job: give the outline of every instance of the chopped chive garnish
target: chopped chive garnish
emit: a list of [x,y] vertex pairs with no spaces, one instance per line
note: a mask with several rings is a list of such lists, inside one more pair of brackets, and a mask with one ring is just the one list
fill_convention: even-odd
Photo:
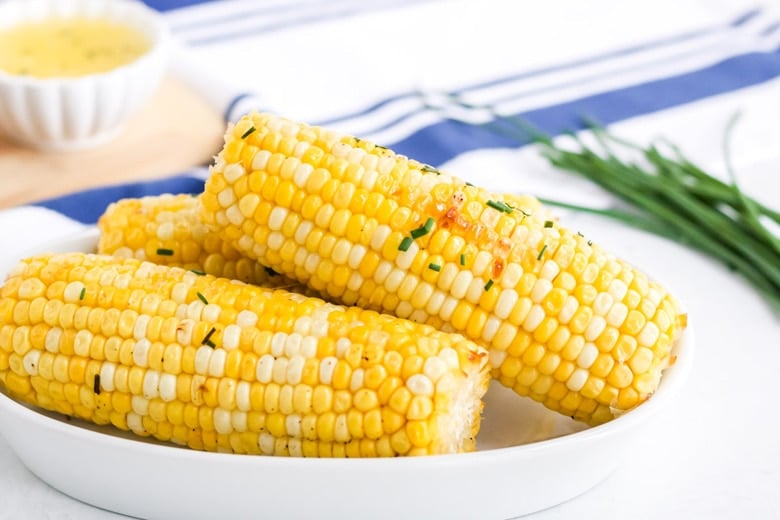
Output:
[[419,238],[427,234],[432,230],[434,223],[434,219],[430,217],[426,220],[425,224],[411,231],[410,234],[413,239]]
[[485,285],[484,288],[485,291],[487,291],[494,285],[494,281],[491,279],[489,279]]
[[216,332],[216,330],[213,326],[208,333],[207,333],[202,342],[203,345],[206,345],[212,348],[216,346],[211,340],[212,335]]
[[195,274],[201,276],[205,275],[206,274],[204,271],[193,269],[190,270],[190,271]]
[[264,270],[269,276],[276,276],[279,274],[271,268],[269,267],[265,267]]
[[592,240],[588,240],[587,243],[588,246],[592,246],[593,244]]
[[203,305],[208,305],[209,302],[203,294],[199,292],[197,292],[197,297],[205,304]]
[[81,290],[79,297],[79,300],[83,300],[85,296],[86,292],[86,288],[84,286]]
[[424,165],[421,167],[421,171],[430,173],[434,173],[438,175],[442,174],[441,173],[438,169],[432,166],[428,165]]
[[507,213],[511,213],[514,209],[505,203],[500,201],[488,200],[487,203],[488,206],[499,211]]
[[244,139],[256,131],[256,127],[252,126],[241,135],[241,139]]
[[581,237],[584,237],[584,234],[582,232],[578,231],[577,230],[577,235]]
[[549,228],[553,227],[554,222],[550,220],[546,220],[544,223],[544,228]]
[[399,246],[398,245],[398,250],[405,252],[407,251],[412,244],[413,243],[413,239],[409,237],[404,237]]
[[474,187],[474,185],[473,184],[469,182],[465,182],[466,187],[467,186]]
[[94,375],[93,384],[93,391],[94,393],[99,395],[101,390],[100,389],[100,377],[99,373]]
[[175,253],[172,249],[162,248],[158,248],[156,251],[157,255],[164,256],[171,256]]
[[466,262],[466,258],[465,254],[461,254],[460,257],[460,265],[465,266]]
[[547,244],[545,244],[540,251],[537,257],[537,260],[541,260],[543,256],[543,255],[547,248]]
[[441,270],[441,265],[434,263],[430,263],[428,267],[432,270],[438,272]]

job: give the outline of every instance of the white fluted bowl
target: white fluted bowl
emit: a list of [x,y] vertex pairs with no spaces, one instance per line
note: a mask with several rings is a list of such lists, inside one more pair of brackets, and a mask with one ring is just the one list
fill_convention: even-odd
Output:
[[160,15],[140,2],[129,0],[8,0],[0,3],[0,32],[19,24],[38,21],[54,16],[63,18],[78,17],[97,18],[131,27],[146,36],[150,42],[150,50],[135,61],[103,73],[63,78],[38,78],[8,74],[0,70],[0,133],[10,140],[43,150],[62,150],[86,148],[104,143],[118,136],[127,120],[139,111],[157,88],[166,67],[169,38],[168,28]]

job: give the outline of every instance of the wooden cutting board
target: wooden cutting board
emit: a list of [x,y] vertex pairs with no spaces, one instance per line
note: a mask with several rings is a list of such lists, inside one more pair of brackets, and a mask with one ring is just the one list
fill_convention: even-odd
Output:
[[224,128],[221,114],[185,85],[172,78],[166,78],[144,109],[129,121],[121,135],[113,141],[93,149],[62,152],[44,152],[23,147],[0,139],[0,208],[5,208],[56,196],[87,188],[124,182],[165,177],[198,165],[207,164],[221,147]]

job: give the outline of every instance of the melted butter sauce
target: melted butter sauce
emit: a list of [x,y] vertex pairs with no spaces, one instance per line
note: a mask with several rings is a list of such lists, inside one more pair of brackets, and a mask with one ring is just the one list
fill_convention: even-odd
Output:
[[39,78],[74,77],[107,71],[132,62],[150,49],[150,43],[144,35],[129,27],[100,19],[76,18],[66,19],[52,18],[36,22],[23,24],[0,31],[0,69],[14,75],[25,75]]

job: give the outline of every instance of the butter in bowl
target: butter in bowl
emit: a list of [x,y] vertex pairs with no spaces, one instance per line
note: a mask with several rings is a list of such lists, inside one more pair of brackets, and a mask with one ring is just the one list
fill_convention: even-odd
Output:
[[126,122],[143,107],[158,86],[166,67],[169,36],[167,26],[160,15],[140,2],[129,0],[8,0],[0,3],[0,137],[41,150],[70,150],[98,146],[118,136]]

